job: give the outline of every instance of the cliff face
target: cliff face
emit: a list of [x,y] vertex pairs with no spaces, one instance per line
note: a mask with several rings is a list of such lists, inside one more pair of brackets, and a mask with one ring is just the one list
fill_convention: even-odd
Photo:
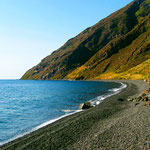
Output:
[[[109,79],[132,78],[128,75],[127,71],[139,66],[148,62],[149,63],[148,59],[150,59],[150,0],[135,0],[125,7],[117,11],[106,18],[102,20],[93,26],[88,28],[75,37],[69,40],[61,47],[50,55],[45,58],[36,66],[32,68],[25,73],[21,79],[41,79],[43,80],[56,79]],[[139,78],[145,78],[143,73]],[[150,76],[146,74],[146,79]],[[136,71],[133,73],[136,74]]]

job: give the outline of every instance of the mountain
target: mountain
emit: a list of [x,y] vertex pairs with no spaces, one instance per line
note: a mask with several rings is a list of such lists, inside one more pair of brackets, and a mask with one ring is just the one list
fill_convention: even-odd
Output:
[[137,79],[150,78],[150,70],[148,69],[150,64],[150,0],[135,0],[123,8],[115,12],[106,18],[103,19],[93,26],[86,29],[75,37],[69,40],[61,47],[50,55],[45,58],[36,66],[35,66],[26,72],[21,79],[36,79],[40,80],[59,79],[119,79]]

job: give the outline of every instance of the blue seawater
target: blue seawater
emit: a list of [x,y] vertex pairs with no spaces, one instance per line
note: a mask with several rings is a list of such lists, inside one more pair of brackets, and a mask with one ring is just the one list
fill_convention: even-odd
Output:
[[85,81],[48,81],[26,80],[0,80],[0,145],[23,134],[34,130],[37,126],[40,127],[40,125],[46,122],[77,111],[79,108],[79,104],[89,100],[95,105],[98,101],[98,103],[106,97],[114,94],[122,88],[122,84],[113,82],[107,82]]

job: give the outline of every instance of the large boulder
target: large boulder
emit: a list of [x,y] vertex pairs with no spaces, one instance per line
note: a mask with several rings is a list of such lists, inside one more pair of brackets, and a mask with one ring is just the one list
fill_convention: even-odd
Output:
[[88,101],[87,102],[80,104],[79,108],[80,106],[80,109],[88,109],[92,107],[91,103]]

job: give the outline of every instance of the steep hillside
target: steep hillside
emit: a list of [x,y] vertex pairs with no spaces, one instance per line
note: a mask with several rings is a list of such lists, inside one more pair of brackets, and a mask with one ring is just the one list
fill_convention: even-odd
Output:
[[126,71],[120,73],[110,72],[101,74],[94,79],[132,79],[130,80],[135,79],[133,80],[140,79],[150,79],[150,59],[148,59],[148,60],[138,65],[137,66],[130,69]]
[[[109,75],[109,80],[110,79],[115,77],[112,75],[119,75],[115,78],[121,78],[120,74],[125,72],[141,64],[150,58],[150,0],[135,0],[125,7],[117,11],[106,18],[102,20],[95,25],[88,28],[75,37],[67,41],[62,47],[55,51],[50,55],[45,58],[36,66],[26,72],[22,79],[41,79],[45,80],[52,79],[91,79],[95,78],[99,79],[104,78],[108,78],[106,75]],[[141,78],[141,76],[138,77]]]

